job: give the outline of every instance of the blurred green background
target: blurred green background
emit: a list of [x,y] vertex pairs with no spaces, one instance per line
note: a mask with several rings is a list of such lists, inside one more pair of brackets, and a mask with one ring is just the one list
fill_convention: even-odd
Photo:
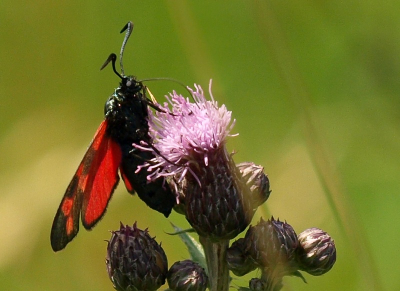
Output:
[[[136,26],[125,52],[125,72],[142,78],[171,77],[190,85],[197,82],[206,89],[212,77],[214,97],[221,103],[225,103],[237,121],[234,131],[241,134],[229,140],[229,148],[236,151],[236,162],[253,161],[264,166],[270,178],[273,192],[265,206],[257,212],[254,220],[272,215],[290,223],[298,233],[313,226],[325,229],[336,241],[338,262],[330,272],[321,277],[305,275],[308,285],[297,278],[284,278],[285,290],[400,290],[398,263],[400,187],[400,22],[398,1],[105,1],[6,1],[0,3],[0,94],[1,98],[0,115],[0,222],[0,290],[113,290],[104,267],[106,240],[110,238],[109,230],[118,229],[120,221],[128,225],[137,220],[140,228],[149,227],[150,234],[161,241],[170,263],[189,257],[179,238],[166,235],[172,230],[169,220],[185,229],[188,225],[178,214],[172,214],[168,220],[148,208],[136,197],[128,195],[122,183],[118,188],[102,221],[90,233],[81,229],[79,236],[63,251],[53,254],[49,241],[50,227],[61,198],[103,116],[104,103],[119,82],[109,66],[102,72],[100,67],[111,52],[118,53],[123,37],[118,31],[131,19]],[[158,99],[174,89],[182,90],[177,84],[169,82],[146,82]],[[250,276],[232,281],[234,286],[246,286]]]

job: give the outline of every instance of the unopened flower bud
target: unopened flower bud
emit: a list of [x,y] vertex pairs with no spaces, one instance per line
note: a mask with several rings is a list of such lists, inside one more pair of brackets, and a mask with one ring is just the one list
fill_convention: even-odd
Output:
[[136,223],[131,227],[121,225],[120,230],[112,232],[112,237],[108,243],[107,250],[106,265],[109,276],[114,286],[118,291],[145,290],[151,291],[156,290],[165,283],[168,267],[167,258],[162,248],[148,233],[147,229],[143,231],[137,228]]
[[282,277],[291,274],[297,270],[295,259],[295,252],[298,246],[298,242],[296,234],[292,227],[288,224],[274,219],[272,216],[271,220],[265,221],[262,218],[256,226],[250,227],[246,234],[245,238],[247,246],[247,249],[253,259],[261,268],[273,270],[274,274]]
[[169,287],[172,291],[202,291],[206,290],[208,282],[208,278],[206,273],[204,269],[198,264],[190,260],[185,260],[183,261],[179,261],[173,264],[168,272],[167,280]]
[[250,290],[255,291],[266,291],[268,286],[266,281],[264,279],[254,278],[249,281],[249,286]]
[[271,192],[270,185],[268,177],[264,172],[264,168],[255,164],[251,162],[243,162],[245,163],[240,163],[237,167],[241,173],[246,183],[250,188],[251,192],[251,196],[246,199],[251,199],[254,208],[256,208],[264,203],[269,197]]
[[239,238],[241,239],[236,240],[227,251],[227,261],[228,267],[234,274],[238,276],[242,276],[254,270],[257,266],[251,258],[246,250],[246,246],[244,238]]
[[317,276],[324,274],[330,270],[333,266],[336,260],[336,250],[334,241],[327,233],[320,229],[316,228],[310,228],[299,234],[298,238],[300,245],[297,254],[297,259],[301,270],[303,270],[312,275]]

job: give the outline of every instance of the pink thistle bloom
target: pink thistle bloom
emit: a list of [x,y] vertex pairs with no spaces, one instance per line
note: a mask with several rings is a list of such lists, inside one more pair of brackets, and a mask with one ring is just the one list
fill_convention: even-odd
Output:
[[[155,157],[137,169],[138,171],[147,168],[149,180],[154,180],[160,177],[169,177],[168,181],[177,194],[178,206],[176,210],[185,214],[186,218],[199,235],[216,240],[233,238],[247,227],[251,220],[257,207],[269,197],[269,183],[261,167],[257,167],[251,163],[246,163],[237,168],[231,155],[227,152],[226,142],[235,123],[232,119],[232,112],[227,110],[225,105],[219,106],[212,96],[210,83],[209,93],[212,100],[207,100],[201,87],[195,84],[195,90],[188,88],[191,93],[193,101],[174,92],[167,97],[167,101],[154,112],[149,112],[149,122],[152,144],[143,143],[135,146],[143,150],[151,151]],[[256,199],[256,195],[263,197]]]
[[[214,100],[211,90],[211,86],[212,82],[210,80],[209,91],[211,101],[206,100],[201,86],[195,85],[195,91],[189,88],[195,102],[191,104],[190,99],[177,94],[174,90],[167,98],[169,102],[165,102],[163,106],[158,107],[163,111],[150,112],[149,116],[150,134],[153,140],[154,147],[159,151],[154,153],[156,157],[144,165],[151,174],[147,177],[152,180],[162,176],[173,176],[181,182],[188,170],[198,182],[202,183],[191,168],[197,168],[199,159],[201,159],[205,166],[209,166],[209,157],[225,146],[226,140],[235,123],[231,118],[232,112],[227,110],[226,105],[218,106],[218,102]],[[145,146],[140,149],[154,150],[144,144]],[[170,104],[172,109],[168,108]]]

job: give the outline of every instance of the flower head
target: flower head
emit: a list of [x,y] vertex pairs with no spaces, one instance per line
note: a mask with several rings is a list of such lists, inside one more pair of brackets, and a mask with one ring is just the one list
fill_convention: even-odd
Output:
[[207,100],[201,87],[195,84],[196,91],[189,88],[195,103],[190,102],[190,99],[177,94],[174,90],[167,98],[169,102],[165,102],[155,113],[150,112],[149,122],[150,126],[150,132],[154,144],[157,149],[156,156],[151,162],[146,165],[150,173],[149,178],[154,179],[161,176],[175,176],[180,182],[188,171],[197,179],[194,169],[201,159],[205,166],[209,166],[209,157],[225,146],[227,136],[230,136],[230,132],[235,123],[231,118],[231,111],[228,111],[225,105],[219,107],[217,102],[214,99],[211,92],[211,80],[210,83],[210,91],[211,101]]
[[[213,97],[210,89],[211,100],[206,100],[203,90],[200,86],[195,85],[195,90],[190,90],[194,102],[174,92],[167,97],[168,101],[154,113],[150,112],[149,117],[150,132],[153,144],[141,144],[140,149],[153,151],[155,158],[142,166],[149,171],[148,179],[152,180],[165,175],[177,191],[180,207],[180,212],[185,214],[187,219],[192,226],[201,236],[208,237],[214,240],[233,238],[247,227],[255,211],[253,199],[248,199],[255,190],[250,188],[254,185],[253,178],[249,177],[244,178],[240,168],[236,167],[231,154],[227,152],[226,141],[235,122],[231,117],[232,113],[228,111],[225,105],[219,106]],[[248,184],[249,178],[252,182]]]

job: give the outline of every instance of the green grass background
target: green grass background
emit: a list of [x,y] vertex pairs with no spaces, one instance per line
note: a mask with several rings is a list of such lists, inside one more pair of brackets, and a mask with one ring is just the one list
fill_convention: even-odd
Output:
[[[228,147],[236,152],[236,162],[253,161],[264,166],[270,178],[273,192],[265,206],[257,212],[254,221],[271,215],[289,222],[298,233],[309,227],[321,227],[336,240],[337,262],[332,271],[321,277],[305,275],[308,285],[297,278],[284,278],[285,290],[400,290],[399,263],[400,179],[400,22],[398,1],[118,1],[6,1],[0,2],[0,223],[0,290],[113,290],[104,268],[106,241],[110,236],[108,230],[117,229],[120,221],[128,225],[137,220],[140,228],[147,228],[161,242],[169,258],[169,265],[189,256],[180,240],[165,233],[172,230],[169,220],[185,229],[188,225],[180,215],[173,214],[168,220],[146,207],[138,198],[127,195],[123,185],[119,186],[102,221],[90,232],[82,230],[74,241],[62,252],[53,253],[49,241],[50,227],[61,198],[103,116],[104,102],[118,85],[118,79],[108,66],[103,72],[98,70],[111,52],[118,53],[123,37],[118,32],[129,19],[135,23],[135,30],[125,52],[125,71],[140,78],[171,77],[190,85],[197,83],[207,90],[209,79],[213,78],[213,94],[218,101],[227,105],[237,122],[234,131],[241,134],[229,140]],[[164,94],[180,87],[172,82],[146,82],[159,101]],[[232,281],[234,286],[246,286],[249,276]]]

